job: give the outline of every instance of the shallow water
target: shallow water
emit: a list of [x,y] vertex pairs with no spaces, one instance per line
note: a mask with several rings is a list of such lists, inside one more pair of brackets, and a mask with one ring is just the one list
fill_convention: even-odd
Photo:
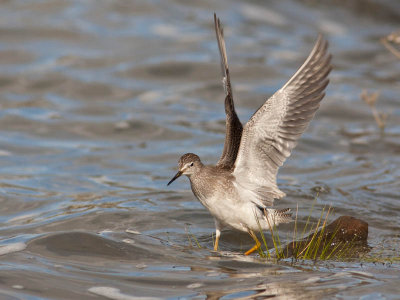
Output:
[[[216,11],[224,24],[236,106],[243,123],[275,90],[283,85],[305,59],[319,31],[329,38],[334,67],[327,94],[316,117],[279,175],[279,185],[288,196],[276,206],[298,208],[299,223],[304,224],[314,201],[313,220],[317,220],[324,206],[333,205],[331,220],[341,215],[355,216],[369,222],[369,243],[372,257],[397,257],[400,249],[399,219],[400,165],[400,61],[379,42],[380,38],[399,28],[400,5],[393,1],[353,1],[345,7],[325,1],[288,1],[267,5],[260,1],[206,1],[202,2],[166,1],[54,1],[2,1],[0,15],[0,299],[102,299],[175,298],[222,299],[262,297],[317,299],[323,297],[378,299],[399,297],[400,267],[398,263],[373,263],[361,260],[346,262],[266,262],[255,256],[246,258],[241,253],[253,244],[246,235],[228,230],[222,233],[220,253],[211,252],[214,220],[195,199],[184,177],[168,188],[166,184],[176,171],[177,160],[184,152],[196,152],[206,162],[215,164],[221,152],[224,134],[223,92],[219,75],[219,57],[213,29],[212,13]],[[389,115],[384,136],[380,135],[369,108],[359,99],[362,89],[381,92],[376,108]],[[292,235],[293,223],[279,227],[281,237]]]

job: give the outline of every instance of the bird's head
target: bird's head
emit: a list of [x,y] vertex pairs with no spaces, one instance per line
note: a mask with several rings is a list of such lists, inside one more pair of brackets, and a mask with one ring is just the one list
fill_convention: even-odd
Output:
[[169,185],[178,178],[182,175],[186,175],[190,177],[192,175],[201,168],[202,164],[200,158],[196,154],[190,153],[186,153],[180,157],[178,164],[178,168],[179,170],[176,174],[169,182],[167,185]]

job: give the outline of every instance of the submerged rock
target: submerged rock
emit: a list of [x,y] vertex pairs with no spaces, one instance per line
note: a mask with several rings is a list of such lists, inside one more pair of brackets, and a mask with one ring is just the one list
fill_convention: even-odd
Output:
[[355,258],[369,251],[370,248],[367,243],[368,233],[368,223],[359,219],[349,216],[341,216],[327,226],[299,241],[294,241],[289,243],[284,247],[283,252],[284,257],[290,257],[311,259],[346,258]]

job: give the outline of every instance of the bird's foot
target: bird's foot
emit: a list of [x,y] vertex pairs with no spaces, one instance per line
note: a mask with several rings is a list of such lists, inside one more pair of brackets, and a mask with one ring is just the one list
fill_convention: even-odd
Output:
[[257,243],[250,249],[243,254],[246,255],[246,256],[251,254],[260,248],[261,244],[262,243],[257,242],[259,243]]

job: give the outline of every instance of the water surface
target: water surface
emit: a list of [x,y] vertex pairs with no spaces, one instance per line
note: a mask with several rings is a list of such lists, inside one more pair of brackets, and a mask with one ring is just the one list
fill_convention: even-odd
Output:
[[[279,185],[288,197],[276,202],[277,207],[298,207],[299,224],[304,224],[313,204],[312,221],[317,220],[323,208],[331,204],[334,210],[331,220],[341,215],[355,216],[369,223],[369,241],[372,256],[397,257],[400,249],[399,219],[400,163],[400,61],[379,42],[381,38],[398,29],[400,17],[400,5],[390,1],[354,1],[350,4],[310,1],[291,1],[267,4],[261,1],[132,1],[2,1],[0,18],[0,299],[135,299],[139,297],[217,299],[264,297],[317,299],[323,297],[379,299],[398,298],[399,263],[375,263],[359,260],[348,262],[266,262],[256,256],[246,258],[241,254],[253,244],[250,238],[231,230],[223,231],[219,253],[212,252],[213,219],[192,194],[186,178],[178,179],[170,188],[165,185],[175,173],[178,158],[185,152],[195,152],[207,163],[215,163],[221,154],[224,134],[223,92],[219,70],[219,56],[214,34],[212,14],[217,11],[224,25],[236,107],[243,122],[296,71],[308,54],[320,31],[329,40],[334,66],[326,96],[318,113],[279,175]],[[359,99],[363,89],[380,94],[376,109],[389,115],[384,135],[380,134],[368,106]],[[281,237],[292,236],[293,223],[279,227]]]

